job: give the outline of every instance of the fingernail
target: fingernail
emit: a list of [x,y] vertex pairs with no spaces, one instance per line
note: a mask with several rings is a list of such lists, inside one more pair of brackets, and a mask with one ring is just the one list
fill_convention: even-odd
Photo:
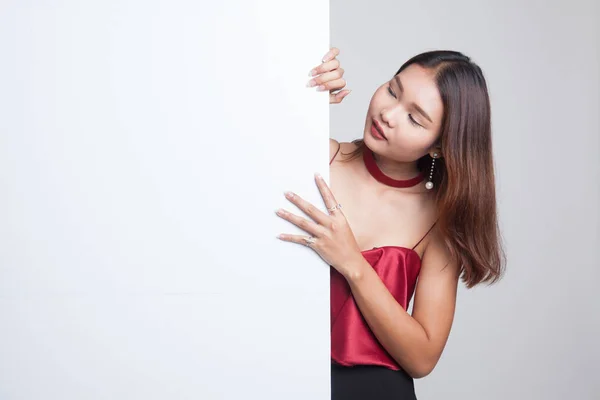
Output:
[[317,75],[317,71],[314,69],[313,69],[309,72],[309,76],[311,77]]
[[327,52],[329,53],[325,53],[327,54],[323,57],[322,62],[326,62],[329,61],[330,55],[331,57],[331,52]]
[[318,179],[323,179],[321,175],[319,173],[315,173],[315,177]]
[[308,82],[306,86],[309,87],[311,87],[316,86],[316,82],[313,80],[312,80]]
[[317,91],[323,91],[325,90],[325,86],[321,85],[319,87],[318,85]]
[[289,192],[285,192],[285,196],[288,198],[293,198],[294,194],[293,193],[288,191]]

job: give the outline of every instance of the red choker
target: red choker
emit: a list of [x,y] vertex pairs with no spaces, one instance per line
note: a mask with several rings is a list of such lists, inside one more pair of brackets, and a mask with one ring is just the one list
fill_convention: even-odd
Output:
[[386,185],[393,187],[401,188],[405,188],[414,186],[418,184],[424,180],[424,174],[420,173],[416,177],[406,180],[398,180],[390,177],[384,174],[377,165],[375,160],[373,154],[372,150],[365,146],[363,153],[363,159],[366,167],[370,174],[378,181]]

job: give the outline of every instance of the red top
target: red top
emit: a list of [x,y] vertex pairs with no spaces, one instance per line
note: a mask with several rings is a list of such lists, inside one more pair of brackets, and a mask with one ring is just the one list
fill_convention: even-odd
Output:
[[[331,344],[331,361],[344,366],[363,365],[378,365],[397,371],[401,368],[378,341],[368,326],[355,302],[346,279],[331,266],[330,270]],[[383,246],[361,252],[363,256],[371,265],[395,299],[406,310],[413,295],[421,264],[420,256],[412,249],[399,246]]]

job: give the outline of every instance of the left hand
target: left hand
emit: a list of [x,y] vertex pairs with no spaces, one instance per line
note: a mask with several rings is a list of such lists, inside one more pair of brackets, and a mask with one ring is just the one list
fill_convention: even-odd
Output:
[[[346,277],[350,276],[361,262],[362,254],[351,229],[341,209],[337,208],[328,215],[296,194],[291,193],[291,197],[286,195],[289,200],[313,220],[313,221],[300,217],[282,209],[278,210],[277,214],[307,232],[311,236],[303,235],[282,234],[277,237],[282,240],[305,245],[316,251],[324,261]],[[327,209],[329,210],[338,204],[330,189],[322,177],[315,175],[316,182]],[[314,243],[310,244],[306,241],[310,236],[314,237]]]
[[344,89],[346,82],[343,76],[345,71],[340,66],[340,62],[336,57],[340,54],[340,50],[333,46],[322,59],[322,63],[311,70],[309,74],[312,78],[309,82],[307,87],[318,86],[318,91],[322,91],[329,90],[329,104],[339,104],[352,90]]

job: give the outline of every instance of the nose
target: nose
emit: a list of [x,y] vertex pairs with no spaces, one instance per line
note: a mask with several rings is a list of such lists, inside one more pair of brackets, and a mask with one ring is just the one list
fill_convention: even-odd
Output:
[[396,104],[392,106],[381,110],[381,119],[389,128],[393,128],[394,127],[390,123],[394,121],[394,116],[397,111],[402,108],[402,104]]
[[381,111],[381,119],[389,128],[390,126],[389,122],[392,121],[392,115],[393,111],[390,109],[385,109]]

